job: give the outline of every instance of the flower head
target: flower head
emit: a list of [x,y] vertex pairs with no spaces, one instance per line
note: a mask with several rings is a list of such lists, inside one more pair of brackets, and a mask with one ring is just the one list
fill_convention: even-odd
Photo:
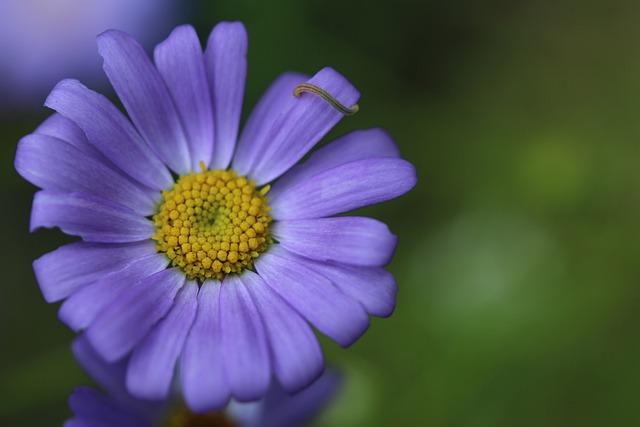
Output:
[[74,416],[65,422],[65,427],[224,427],[294,427],[303,425],[326,407],[339,391],[341,384],[341,377],[333,371],[326,371],[318,381],[300,392],[293,395],[286,393],[276,383],[272,383],[265,397],[260,401],[249,403],[241,403],[233,401],[223,410],[198,413],[191,411],[181,400],[179,390],[173,393],[165,399],[158,401],[149,401],[133,397],[125,388],[126,364],[122,362],[107,364],[94,351],[84,337],[80,336],[74,342],[72,347],[75,357],[88,374],[104,389],[105,393],[91,387],[82,386],[75,389],[68,400]]
[[[393,140],[379,129],[352,132],[312,153],[305,162],[295,166],[344,115],[336,105],[354,106],[360,94],[342,75],[327,67],[311,77],[293,73],[282,74],[267,90],[238,136],[246,70],[247,35],[242,24],[222,22],[213,29],[204,54],[192,26],[179,26],[154,52],[155,66],[136,42],[124,33],[109,30],[97,39],[106,72],[129,115],[131,122],[107,99],[71,79],[60,82],[45,103],[57,112],[19,143],[15,164],[22,176],[43,189],[34,198],[30,229],[56,227],[83,240],[57,249],[35,261],[34,270],[47,302],[65,300],[58,316],[74,330],[83,331],[97,352],[109,362],[129,357],[126,386],[136,397],[165,399],[177,364],[187,404],[197,411],[223,407],[232,398],[241,401],[259,400],[266,392],[272,376],[290,393],[304,388],[322,373],[324,359],[311,325],[346,348],[362,335],[369,325],[369,315],[389,316],[395,305],[396,283],[385,267],[395,250],[396,238],[383,223],[370,218],[334,215],[397,197],[416,185],[414,166],[400,158]],[[317,94],[295,91],[301,85],[316,89]]]

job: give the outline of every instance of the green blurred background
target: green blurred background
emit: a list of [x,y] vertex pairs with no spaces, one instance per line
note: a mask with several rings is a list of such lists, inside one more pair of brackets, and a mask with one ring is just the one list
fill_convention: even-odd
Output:
[[[363,211],[386,222],[401,240],[391,267],[401,287],[395,314],[389,319],[374,319],[368,333],[348,351],[323,339],[328,359],[346,372],[346,388],[330,410],[317,421],[317,426],[640,426],[638,390],[640,386],[640,226],[640,179],[638,163],[640,156],[640,3],[636,1],[456,1],[274,0],[267,2],[232,0],[185,2],[187,18],[205,38],[214,23],[225,18],[244,20],[250,35],[249,72],[244,116],[273,78],[286,69],[313,73],[328,64],[347,75],[362,92],[360,113],[344,120],[329,136],[336,136],[353,129],[380,126],[392,132],[404,156],[418,167],[419,185],[405,197]],[[0,118],[0,204],[2,284],[0,288],[0,424],[4,426],[58,426],[69,414],[65,401],[72,387],[88,381],[71,356],[68,345],[73,335],[56,318],[57,307],[43,302],[31,269],[31,260],[67,241],[56,229],[27,234],[32,188],[12,169],[16,142],[49,113],[43,108],[30,113],[6,111]]]

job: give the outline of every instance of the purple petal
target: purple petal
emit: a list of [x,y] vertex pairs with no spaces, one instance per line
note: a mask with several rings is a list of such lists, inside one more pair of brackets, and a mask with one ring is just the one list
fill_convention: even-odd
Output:
[[58,227],[67,234],[80,236],[87,241],[110,243],[132,242],[149,239],[155,232],[154,226],[149,220],[129,209],[100,198],[81,193],[61,193],[44,190],[36,193],[31,214],[30,232],[42,227],[49,228]]
[[[86,329],[103,309],[108,306],[135,283],[148,277],[166,268],[168,264],[168,258],[162,254],[155,253],[139,259],[132,260],[126,267],[118,271],[99,276],[97,280],[88,284],[71,295],[61,306],[58,315],[61,321],[75,331]],[[78,263],[78,258],[74,261]]]
[[97,422],[92,420],[73,418],[67,420],[63,423],[63,427],[112,427],[101,422]]
[[85,133],[90,143],[122,170],[141,183],[153,189],[160,190],[170,187],[173,183],[171,175],[162,163],[145,143],[125,116],[105,97],[90,90],[77,81],[73,80],[64,80],[58,83],[46,100],[45,105],[55,110],[62,115],[76,123]]
[[298,393],[291,395],[276,386],[272,387],[263,403],[262,416],[255,427],[293,427],[305,425],[327,406],[336,395],[341,387],[343,378],[331,370],[327,370],[320,378],[308,387]]
[[38,126],[34,133],[38,134],[51,136],[65,141],[87,154],[101,157],[105,159],[95,147],[90,143],[82,130],[72,121],[57,113],[53,113]]
[[130,352],[139,341],[144,337],[154,324],[164,316],[171,307],[176,294],[185,281],[184,275],[180,270],[173,268],[161,271],[138,282],[131,284],[131,288],[118,297],[112,304],[103,310],[87,330],[87,337],[91,344],[102,357],[111,362],[118,360]]
[[101,244],[80,242],[68,244],[46,254],[34,261],[33,266],[36,277],[46,302],[54,302],[66,298],[82,286],[87,285],[111,273],[122,269],[144,257],[154,253],[155,247],[152,241],[121,244]]
[[242,276],[242,282],[251,295],[261,316],[270,346],[273,366],[277,379],[288,392],[296,392],[313,382],[323,371],[323,356],[318,342],[312,330],[296,311],[289,306],[282,298],[269,287],[261,277],[250,271],[245,271]]
[[[273,123],[269,133],[270,142],[257,165],[251,170],[251,176],[260,184],[270,182],[284,173],[307,153],[317,142],[339,122],[343,115],[323,99],[313,94],[304,93],[292,103],[290,108],[282,120]],[[356,103],[359,98],[359,93],[344,77],[331,68],[324,68],[311,78],[308,82],[324,89],[344,105],[350,106]]]
[[214,151],[210,167],[214,169],[226,169],[232,158],[237,138],[244,94],[247,64],[247,34],[243,24],[239,22],[222,22],[215,26],[209,37],[205,54],[205,62],[213,101],[215,125],[215,138]]
[[[87,138],[83,130],[72,121],[58,113],[53,113],[39,125],[33,134],[44,135],[60,139],[80,150],[86,155],[117,171],[141,186],[146,190],[150,192],[150,187],[146,186],[135,180],[99,151]],[[155,192],[159,198],[159,193],[156,189]]]
[[18,145],[15,161],[15,168],[23,177],[35,185],[46,190],[50,190],[66,192],[85,192],[126,206],[143,215],[151,215],[155,210],[156,201],[153,196],[160,193],[150,190],[145,191],[142,187],[135,184],[120,173],[107,166],[103,162],[60,139],[48,136],[36,134],[31,134],[21,139]]
[[169,90],[177,109],[188,138],[191,162],[191,169],[200,170],[199,164],[200,160],[207,166],[210,162],[213,150],[214,134],[213,110],[204,62],[204,57],[198,37],[193,27],[189,25],[182,25],[173,30],[169,37],[155,48],[154,55],[155,63]]
[[116,427],[112,424],[105,424],[107,421],[91,419],[84,418],[82,419],[77,418],[73,418],[65,421],[62,427]]
[[369,324],[368,316],[360,304],[341,292],[327,279],[305,266],[300,258],[291,255],[284,249],[274,246],[269,252],[262,255],[256,263],[256,269],[265,282],[320,331],[334,340],[344,347],[351,345],[365,332]]
[[154,419],[160,414],[166,411],[167,401],[152,401],[136,399],[130,395],[125,386],[125,378],[128,359],[120,361],[116,363],[108,363],[99,355],[95,351],[87,339],[85,335],[81,335],[72,342],[72,351],[79,364],[88,375],[101,387],[106,391],[110,398],[114,399],[120,405],[146,419]]
[[104,61],[103,68],[136,127],[147,142],[157,153],[162,160],[176,173],[183,174],[189,171],[191,165],[188,145],[179,117],[168,90],[160,74],[151,61],[140,44],[130,36],[123,32],[115,30],[108,30],[97,37],[98,50]]
[[273,224],[273,234],[284,248],[299,255],[321,261],[331,261],[362,266],[378,266],[385,265],[391,260],[398,239],[391,233],[385,224],[372,218],[360,217],[333,217],[304,220],[278,221]]
[[230,390],[224,374],[224,352],[221,344],[220,299],[221,283],[216,281],[207,281],[202,286],[198,295],[198,307],[195,321],[185,344],[180,363],[180,370],[185,400],[190,408],[197,412],[203,412],[220,409],[225,406],[230,397]]
[[176,363],[196,314],[198,286],[195,282],[190,282],[185,285],[177,296],[170,312],[156,325],[151,333],[137,346],[132,355],[128,366],[127,377],[127,388],[135,397],[152,400],[162,400],[167,398],[173,376]]
[[312,178],[291,186],[270,200],[273,218],[280,220],[291,219],[304,219],[325,217],[392,199],[401,195],[413,188],[416,183],[415,169],[410,163],[402,159],[388,158],[376,158],[350,162],[322,172],[317,174]]
[[75,426],[100,427],[151,427],[151,422],[141,417],[133,411],[96,390],[88,387],[79,387],[74,390],[69,399],[69,405],[77,418],[71,425]]
[[387,317],[392,314],[395,306],[397,286],[392,274],[380,267],[358,267],[341,264],[315,261],[305,258],[305,265],[326,277],[344,293],[360,303],[369,314],[380,317]]
[[399,151],[395,143],[386,131],[375,128],[373,129],[353,131],[337,139],[314,152],[304,163],[296,165],[280,178],[273,186],[269,193],[270,199],[276,199],[277,195],[297,184],[310,179],[319,173],[353,161],[383,157],[399,157]]
[[241,175],[247,175],[261,158],[271,140],[270,135],[273,124],[282,122],[289,110],[297,100],[293,95],[294,87],[306,81],[309,77],[305,75],[296,73],[284,73],[277,78],[267,90],[251,113],[240,137],[233,161],[233,169]]
[[247,290],[240,277],[230,276],[225,279],[221,286],[220,305],[220,318],[222,337],[222,346],[225,350],[224,355],[224,363],[227,377],[231,392],[235,399],[242,401],[256,400],[264,396],[267,390],[271,377],[269,356],[265,332],[258,312]]
[[118,363],[107,363],[97,354],[84,335],[81,335],[74,340],[71,347],[74,357],[86,373],[101,387],[111,396],[117,399],[127,396],[124,380],[126,371],[126,363],[122,361]]
[[105,424],[107,421],[98,420],[85,418],[81,419],[77,418],[72,418],[64,422],[63,427],[116,427],[112,424]]

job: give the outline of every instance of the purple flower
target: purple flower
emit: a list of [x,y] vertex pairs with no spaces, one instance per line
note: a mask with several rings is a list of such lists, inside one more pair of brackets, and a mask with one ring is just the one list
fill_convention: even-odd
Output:
[[1,0],[0,8],[0,102],[8,107],[40,105],[53,84],[68,75],[98,80],[100,68],[94,45],[95,36],[106,29],[115,28],[130,32],[146,42],[168,28],[176,13],[176,0]]
[[[109,30],[97,39],[106,72],[127,111],[131,122],[108,99],[69,79],[58,84],[45,103],[57,112],[19,143],[15,165],[21,175],[44,190],[35,194],[30,228],[57,227],[83,241],[63,246],[33,262],[36,276],[47,302],[65,301],[58,316],[74,330],[84,331],[95,350],[110,363],[131,355],[126,372],[129,392],[146,399],[166,398],[177,363],[187,404],[197,412],[224,407],[230,398],[245,402],[263,397],[273,375],[287,392],[297,392],[319,377],[323,369],[323,356],[311,325],[345,348],[358,339],[369,326],[369,315],[386,317],[394,310],[396,283],[384,267],[394,254],[396,238],[383,223],[370,218],[333,215],[398,197],[417,183],[413,166],[401,158],[392,138],[379,129],[352,132],[314,152],[304,163],[294,166],[344,116],[335,105],[353,106],[359,93],[342,75],[327,67],[311,77],[289,72],[280,76],[264,94],[238,138],[246,71],[247,36],[242,23],[224,23],[214,27],[203,56],[196,33],[191,26],[180,26],[154,51],[155,67],[138,43],[124,33]],[[303,83],[315,93],[292,94]]]
[[150,427],[157,426],[180,427],[293,427],[305,424],[326,407],[339,391],[342,379],[333,371],[326,371],[315,383],[298,393],[291,395],[280,388],[277,383],[272,383],[264,399],[257,402],[247,403],[232,402],[223,410],[198,414],[189,410],[181,401],[179,392],[174,393],[166,399],[159,401],[141,400],[130,395],[125,388],[126,365],[123,361],[112,364],[105,363],[95,352],[84,337],[80,336],[73,344],[73,351],[77,360],[90,376],[105,390],[105,394],[94,388],[84,386],[75,388],[68,401],[75,416],[65,422],[64,427]]

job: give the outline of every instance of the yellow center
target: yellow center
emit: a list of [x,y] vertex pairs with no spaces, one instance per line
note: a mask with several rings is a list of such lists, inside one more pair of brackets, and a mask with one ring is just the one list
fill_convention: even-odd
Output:
[[266,196],[269,186],[257,190],[254,182],[237,175],[234,171],[216,170],[208,170],[181,176],[172,190],[163,192],[163,198],[157,213],[152,217],[157,231],[153,238],[156,242],[158,251],[166,254],[172,265],[181,268],[189,279],[197,279],[201,281],[211,278],[222,279],[228,274],[239,273],[247,268],[251,268],[254,260],[266,249],[270,242],[269,231],[270,215]]

